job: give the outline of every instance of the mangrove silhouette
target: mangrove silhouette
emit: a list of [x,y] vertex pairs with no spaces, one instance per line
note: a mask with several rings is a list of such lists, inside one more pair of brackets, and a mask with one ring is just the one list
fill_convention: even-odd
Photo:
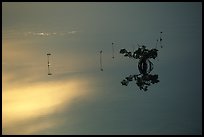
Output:
[[156,58],[158,55],[158,51],[156,48],[152,49],[146,49],[146,46],[142,45],[144,46],[138,47],[138,49],[132,52],[125,50],[127,49],[122,49],[120,50],[120,54],[122,54],[126,57],[132,58],[135,59],[139,59],[138,66],[138,67],[140,74],[134,75],[130,75],[123,80],[121,82],[122,85],[127,86],[128,86],[129,82],[135,80],[137,85],[140,89],[141,90],[147,91],[149,86],[152,84],[158,83],[159,82],[157,74],[153,75],[154,74],[150,74],[153,69],[153,63],[149,60],[152,59],[156,59]]

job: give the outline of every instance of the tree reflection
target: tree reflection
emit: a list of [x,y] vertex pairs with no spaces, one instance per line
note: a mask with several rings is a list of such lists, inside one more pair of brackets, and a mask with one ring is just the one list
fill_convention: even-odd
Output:
[[126,57],[137,59],[139,59],[138,66],[138,67],[140,74],[134,75],[130,75],[127,77],[122,81],[121,82],[122,85],[128,86],[129,82],[135,80],[137,85],[140,89],[141,90],[147,91],[149,86],[152,84],[158,83],[159,82],[158,77],[159,76],[155,74],[155,75],[149,73],[153,70],[153,64],[150,60],[151,58],[154,59],[157,57],[158,53],[157,54],[158,50],[156,49],[150,49],[152,50],[146,49],[146,45],[145,47],[144,45],[140,47],[132,53],[133,52],[128,51],[125,49],[121,49],[120,52],[122,54]]

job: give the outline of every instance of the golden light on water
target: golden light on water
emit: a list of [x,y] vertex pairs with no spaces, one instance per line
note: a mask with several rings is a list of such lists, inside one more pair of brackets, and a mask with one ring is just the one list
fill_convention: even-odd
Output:
[[[71,105],[74,100],[78,98],[87,98],[90,94],[93,89],[92,85],[94,82],[93,78],[80,76],[81,77],[76,76],[77,73],[83,71],[82,69],[85,67],[78,56],[76,57],[70,55],[71,60],[66,65],[62,59],[60,54],[54,54],[51,59],[52,63],[52,69],[53,75],[48,77],[47,72],[47,51],[43,48],[35,47],[35,41],[31,39],[19,39],[4,39],[3,43],[2,70],[2,123],[3,125],[2,130],[2,134],[35,134],[42,130],[44,130],[48,128],[52,128],[59,125],[64,120],[57,120],[49,117],[57,112],[62,111],[64,106],[67,109],[74,106]],[[59,68],[60,64],[65,64],[60,67]],[[66,73],[65,76],[62,74]]]
[[53,122],[51,121],[44,123],[32,124],[32,126],[25,127],[20,131],[18,131],[14,128],[24,122],[32,121],[32,120],[40,117],[44,117],[48,116],[58,110],[66,104],[66,109],[74,99],[78,97],[88,96],[88,90],[89,82],[82,79],[74,79],[55,82],[57,81],[51,82],[37,83],[26,85],[22,85],[21,87],[17,86],[16,88],[7,89],[7,90],[3,92],[3,133],[6,134],[30,134],[36,130],[40,130],[51,127],[59,123],[57,121]]

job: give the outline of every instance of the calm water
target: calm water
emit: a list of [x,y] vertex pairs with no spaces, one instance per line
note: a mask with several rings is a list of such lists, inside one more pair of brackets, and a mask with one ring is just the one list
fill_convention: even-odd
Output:
[[[202,10],[201,3],[3,3],[2,30],[2,103],[2,134],[201,134],[202,108],[201,110],[202,94],[202,88],[201,79],[202,69],[201,64],[202,48]],[[163,40],[164,48],[159,49],[158,59],[152,61],[154,65],[153,73],[159,75],[160,82],[154,85],[150,86],[147,92],[141,91],[134,82],[130,83],[127,87],[121,85],[121,81],[127,76],[138,73],[137,66],[138,61],[124,57],[118,52],[122,47],[131,50],[137,47],[137,43],[146,45],[149,48],[154,48],[160,31],[164,31]],[[48,71],[47,64],[47,53],[51,53],[50,60],[51,65],[50,68],[52,75],[47,75]],[[100,50],[103,50],[102,59],[102,66],[105,71],[100,71]],[[115,58],[112,60],[112,42],[117,43],[114,50]]]

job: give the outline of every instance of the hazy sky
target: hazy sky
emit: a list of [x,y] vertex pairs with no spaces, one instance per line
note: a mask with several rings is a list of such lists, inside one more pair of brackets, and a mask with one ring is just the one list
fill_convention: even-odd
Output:
[[[2,119],[3,121],[2,134],[188,134],[202,134],[202,14],[202,3],[167,3],[169,2],[161,3],[157,2],[153,3],[104,3],[79,3],[31,3],[9,3],[3,2],[2,7],[2,81],[3,79],[2,88]],[[127,86],[122,86],[120,82],[127,76],[138,73],[137,64],[139,61],[123,57],[119,52],[122,47],[132,51],[134,45],[143,44],[150,48],[154,48],[160,31],[163,31],[163,40],[164,48],[159,49],[158,59],[152,61],[154,64],[153,74],[158,74],[160,82],[149,87],[147,92],[144,92],[138,88],[134,81]],[[47,53],[51,53],[50,60],[51,65],[50,68],[53,75],[47,76]],[[99,56],[99,51],[103,49],[102,60],[104,72],[100,71]],[[112,42],[116,42],[115,51],[115,59],[112,59]]]

